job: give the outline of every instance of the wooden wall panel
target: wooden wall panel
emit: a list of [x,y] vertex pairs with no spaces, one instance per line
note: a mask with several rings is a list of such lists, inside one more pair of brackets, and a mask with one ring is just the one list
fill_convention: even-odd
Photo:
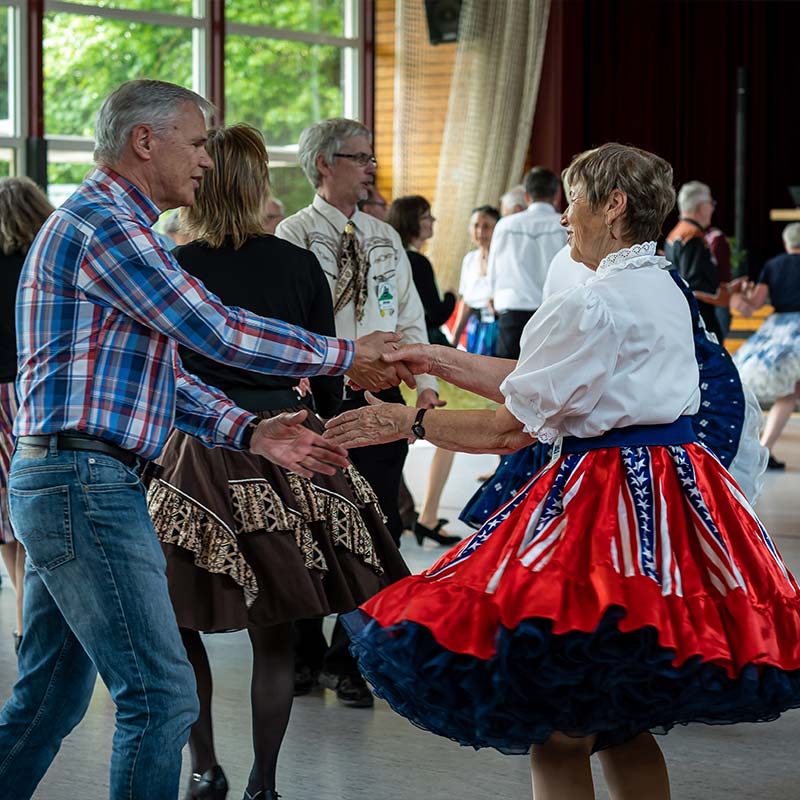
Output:
[[[396,0],[375,0],[375,152],[379,162],[377,181],[380,190],[389,201],[395,196],[392,161],[398,142],[395,133],[395,92],[403,88],[410,80],[414,85],[415,111],[422,122],[419,130],[409,131],[409,137],[414,143],[414,181],[406,187],[407,193],[421,194],[434,204],[440,152],[449,99],[450,87],[455,61],[456,44],[452,43],[431,46],[427,38],[427,28],[423,26],[424,34],[416,44],[415,63],[420,64],[421,76],[398,76],[395,49],[396,23]],[[423,5],[420,1],[420,12],[424,17]]]

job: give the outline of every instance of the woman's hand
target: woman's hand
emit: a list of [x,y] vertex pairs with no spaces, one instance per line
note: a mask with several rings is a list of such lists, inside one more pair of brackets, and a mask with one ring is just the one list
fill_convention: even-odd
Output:
[[325,440],[331,444],[347,449],[384,443],[407,438],[410,434],[416,410],[397,403],[383,403],[367,391],[365,398],[370,405],[345,412],[330,420],[326,424]]
[[424,374],[436,375],[435,370],[439,367],[438,351],[450,349],[435,345],[425,344],[399,345],[396,350],[383,354],[382,359],[391,364],[402,362],[408,370],[415,375]]

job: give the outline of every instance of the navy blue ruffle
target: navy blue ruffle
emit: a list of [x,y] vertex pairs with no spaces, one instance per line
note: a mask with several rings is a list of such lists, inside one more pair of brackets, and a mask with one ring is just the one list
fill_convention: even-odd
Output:
[[789,708],[800,707],[800,670],[789,672],[770,666],[747,665],[736,679],[730,679],[724,669],[694,657],[679,667],[672,667],[673,652],[659,645],[652,627],[622,634],[616,626],[624,611],[610,608],[595,631],[553,635],[551,620],[527,619],[514,630],[499,628],[495,655],[488,660],[447,651],[425,627],[409,621],[384,629],[360,609],[343,617],[359,667],[378,695],[415,725],[473,748],[491,747],[508,754],[528,753],[532,744],[544,742],[555,730],[574,736],[597,735],[595,750],[620,744],[647,730],[665,734],[673,725],[694,722],[725,724],[773,720]]
[[513,497],[549,460],[550,446],[537,442],[514,453],[502,457],[499,466],[493,475],[479,487],[459,515],[459,519],[475,529],[480,528],[490,516]]

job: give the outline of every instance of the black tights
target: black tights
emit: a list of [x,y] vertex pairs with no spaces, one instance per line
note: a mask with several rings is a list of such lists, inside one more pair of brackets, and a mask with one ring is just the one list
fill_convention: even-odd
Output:
[[[265,627],[253,627],[248,629],[253,651],[253,665],[251,686],[252,730],[254,761],[248,781],[248,792],[252,794],[261,789],[275,789],[277,759],[288,723],[293,699],[294,681],[294,658],[291,623]],[[193,772],[202,773],[217,763],[214,747],[211,713],[212,677],[207,655],[199,632],[181,628],[181,633],[188,658],[194,669],[200,706],[200,714],[190,733],[189,742]]]

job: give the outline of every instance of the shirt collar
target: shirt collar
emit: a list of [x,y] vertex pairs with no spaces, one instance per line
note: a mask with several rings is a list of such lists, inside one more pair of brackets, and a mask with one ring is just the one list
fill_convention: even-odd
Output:
[[314,198],[312,202],[312,207],[318,212],[338,231],[343,231],[347,221],[352,222],[355,228],[363,233],[366,229],[365,221],[369,220],[369,216],[357,208],[352,217],[348,218],[337,208],[322,198],[319,194],[315,194]]
[[105,166],[98,166],[86,179],[88,183],[95,183],[109,189],[116,199],[130,208],[136,217],[150,227],[158,220],[161,212],[151,199],[144,194],[141,190],[117,172]]
[[528,213],[537,214],[559,214],[551,203],[539,201],[535,201],[530,204],[526,210]]

